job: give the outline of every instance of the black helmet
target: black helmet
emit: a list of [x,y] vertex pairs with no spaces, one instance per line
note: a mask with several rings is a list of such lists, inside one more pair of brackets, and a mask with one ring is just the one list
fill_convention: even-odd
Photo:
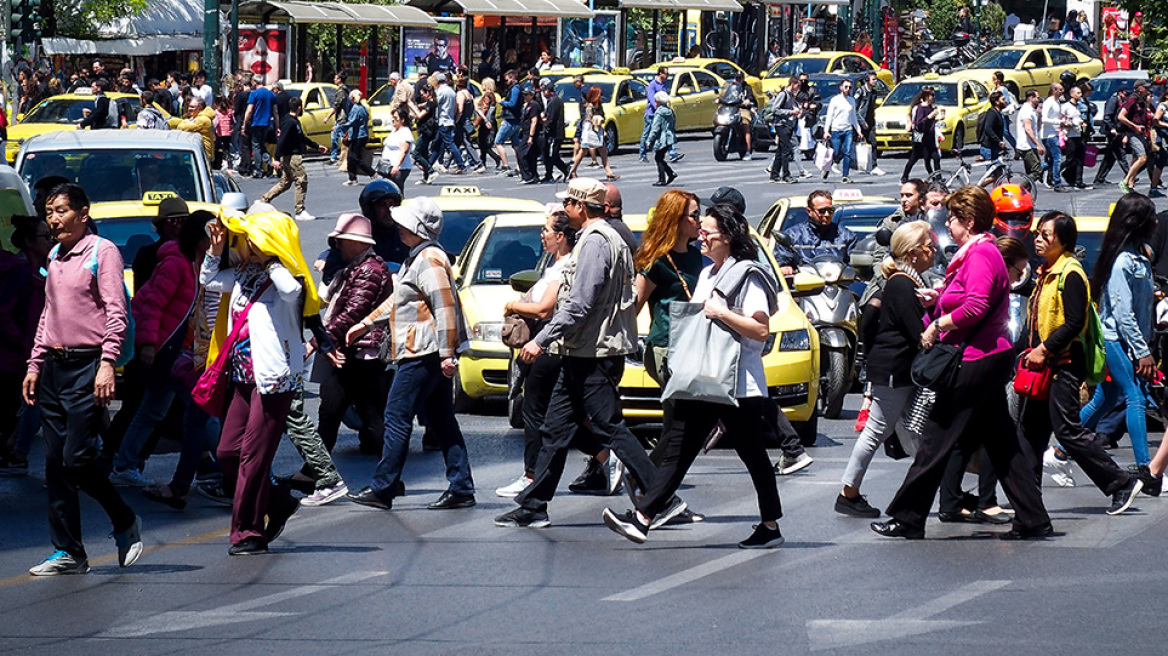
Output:
[[1065,91],[1069,92],[1071,87],[1075,86],[1077,79],[1075,73],[1070,70],[1064,70],[1061,74],[1059,80]]
[[393,181],[382,179],[367,184],[360,195],[359,202],[363,215],[371,219],[374,215],[373,208],[379,202],[387,198],[393,198],[399,205],[402,200],[402,192]]

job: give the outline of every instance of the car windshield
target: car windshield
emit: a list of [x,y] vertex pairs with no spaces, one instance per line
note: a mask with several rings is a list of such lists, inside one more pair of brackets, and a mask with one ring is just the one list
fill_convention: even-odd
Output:
[[138,217],[123,217],[108,219],[95,219],[94,223],[99,235],[110,240],[119,248],[124,263],[128,266],[132,263],[139,249],[152,243],[156,240],[152,217],[140,216]]
[[775,64],[767,74],[768,78],[786,79],[794,75],[820,73],[826,72],[830,59],[825,57],[823,58],[790,58],[784,59]]
[[542,226],[498,227],[491,231],[483,245],[477,268],[469,278],[473,284],[506,284],[512,275],[518,272],[535,268],[539,262],[542,246],[540,237]]
[[388,105],[391,100],[396,87],[385,85],[374,93],[374,95],[369,98],[368,103],[369,105],[374,107]]
[[36,180],[52,175],[60,175],[83,187],[88,194],[91,202],[103,202],[129,200],[141,200],[147,191],[170,191],[189,201],[209,202],[206,192],[198,182],[197,161],[194,152],[177,150],[107,149],[92,149],[27,153],[21,163],[19,173],[31,189]]
[[566,103],[579,103],[587,92],[592,87],[597,87],[601,89],[601,104],[610,102],[613,96],[613,90],[615,85],[612,83],[594,83],[586,81],[581,89],[577,89],[571,82],[563,83],[556,86],[558,96]]
[[497,208],[491,209],[459,210],[443,210],[443,228],[438,240],[443,249],[453,258],[460,254],[474,230],[484,218],[505,211]]
[[[94,106],[94,101],[89,99],[49,99],[36,106],[23,118],[22,123],[43,123],[78,124],[84,117],[87,110],[92,110]],[[116,102],[120,113],[126,115],[128,120],[132,122],[137,118],[139,104],[135,99],[119,98]]]
[[968,68],[985,69],[1014,69],[1025,53],[1025,50],[1016,50],[1012,49],[1002,50],[994,49],[987,52],[969,65]]
[[918,93],[925,87],[931,87],[936,91],[935,104],[941,106],[957,107],[957,85],[953,83],[932,83],[925,81],[920,82],[904,82],[897,86],[886,98],[882,106],[909,106]]
[[[862,235],[874,232],[880,221],[894,213],[898,207],[894,204],[876,203],[838,204],[832,220],[842,227],[846,227],[852,232]],[[808,222],[808,215],[805,208],[794,208],[788,213],[780,230],[785,231],[800,223]]]

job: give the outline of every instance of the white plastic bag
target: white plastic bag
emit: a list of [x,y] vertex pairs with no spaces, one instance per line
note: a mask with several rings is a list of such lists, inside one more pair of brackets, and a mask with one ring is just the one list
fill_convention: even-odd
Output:
[[855,168],[867,173],[872,170],[872,148],[870,144],[866,143],[857,143],[855,146],[856,161]]
[[799,149],[805,152],[813,149],[814,145],[811,133],[804,123],[800,120],[798,125]]
[[834,154],[833,149],[825,142],[817,143],[814,161],[817,168],[823,172],[827,172],[831,170]]

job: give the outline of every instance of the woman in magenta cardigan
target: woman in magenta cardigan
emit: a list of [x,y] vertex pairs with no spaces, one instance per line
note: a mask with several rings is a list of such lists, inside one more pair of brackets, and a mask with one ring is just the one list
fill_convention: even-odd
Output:
[[939,390],[913,462],[904,482],[886,511],[892,521],[871,523],[872,530],[887,537],[923,538],[926,519],[936,496],[950,454],[957,448],[969,453],[984,445],[1001,483],[1016,512],[1013,528],[999,537],[1013,540],[1046,537],[1053,533],[1034,471],[1033,454],[1023,447],[1007,409],[1005,385],[1011,377],[1014,359],[1007,328],[1009,277],[1005,263],[989,231],[996,213],[988,192],[974,185],[955,191],[946,202],[949,215],[946,225],[959,249],[947,269],[943,287],[921,339],[922,348],[929,349],[936,343],[964,345],[961,367],[951,388]]

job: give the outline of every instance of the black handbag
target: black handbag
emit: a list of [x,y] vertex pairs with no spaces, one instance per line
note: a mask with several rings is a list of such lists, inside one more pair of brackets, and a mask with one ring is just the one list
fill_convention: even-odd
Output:
[[936,391],[951,388],[960,369],[964,350],[964,344],[956,345],[937,343],[931,349],[921,351],[914,357],[911,369],[912,382],[918,386]]

